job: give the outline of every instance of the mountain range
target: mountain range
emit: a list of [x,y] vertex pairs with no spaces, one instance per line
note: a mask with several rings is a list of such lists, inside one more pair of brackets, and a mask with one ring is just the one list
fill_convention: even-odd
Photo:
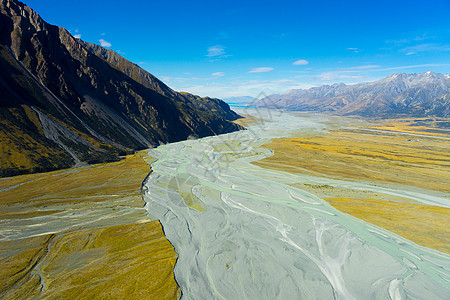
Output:
[[266,97],[258,102],[256,106],[264,106],[292,110],[304,111],[325,112],[337,115],[356,115],[370,117],[392,118],[399,117],[450,117],[450,75],[445,75],[428,71],[423,73],[411,74],[397,73],[377,81],[362,84],[346,85],[342,83],[305,89],[294,89],[282,94],[274,94]]
[[118,160],[119,156],[164,143],[179,141],[192,137],[201,137],[241,130],[241,126],[231,122],[239,117],[226,103],[218,99],[198,96],[174,91],[154,76],[111,50],[74,38],[66,29],[46,23],[36,12],[21,2],[14,0],[0,0],[0,156],[0,177],[65,168],[93,163]]

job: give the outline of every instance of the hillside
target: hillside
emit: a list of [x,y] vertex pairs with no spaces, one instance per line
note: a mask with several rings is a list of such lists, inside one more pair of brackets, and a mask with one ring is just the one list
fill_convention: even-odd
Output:
[[9,176],[25,173],[45,171],[93,163],[118,160],[118,156],[164,143],[183,140],[189,137],[201,137],[241,130],[240,126],[230,122],[239,117],[220,99],[204,98],[189,94],[175,92],[151,74],[112,51],[74,38],[66,29],[46,23],[37,13],[27,6],[15,0],[0,0],[0,106],[0,134],[1,144],[0,176]]
[[395,117],[450,117],[450,76],[429,71],[424,73],[414,74],[394,74],[378,81],[361,84],[350,85],[340,84],[326,85],[308,89],[295,89],[283,94],[273,94],[260,101],[259,105],[293,110],[306,111],[328,112],[337,115],[357,115],[361,116],[390,118]]

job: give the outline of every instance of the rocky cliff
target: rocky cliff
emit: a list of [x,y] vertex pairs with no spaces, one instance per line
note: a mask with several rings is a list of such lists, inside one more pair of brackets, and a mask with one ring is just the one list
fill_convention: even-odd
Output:
[[56,169],[89,163],[117,160],[118,156],[163,143],[179,141],[191,137],[201,137],[235,131],[243,128],[231,122],[238,117],[224,101],[173,91],[154,76],[112,51],[74,38],[66,29],[46,23],[37,13],[17,0],[0,0],[0,123],[1,157],[0,176],[5,176]]

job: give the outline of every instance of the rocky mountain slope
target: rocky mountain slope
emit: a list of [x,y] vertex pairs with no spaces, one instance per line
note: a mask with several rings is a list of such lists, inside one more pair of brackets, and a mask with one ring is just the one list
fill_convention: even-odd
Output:
[[414,74],[394,74],[378,81],[353,85],[338,84],[328,85],[307,89],[295,89],[283,94],[273,94],[260,101],[258,105],[295,110],[329,112],[338,115],[357,115],[373,117],[395,117],[404,116],[423,117],[427,116],[444,117],[450,117],[450,76],[429,71],[424,73]]
[[163,143],[179,141],[191,137],[201,137],[235,131],[243,128],[231,121],[239,117],[222,100],[175,92],[154,76],[110,50],[76,39],[64,28],[48,24],[32,9],[17,0],[0,0],[0,155],[0,177],[24,173],[44,171],[92,163],[117,160],[118,156]]

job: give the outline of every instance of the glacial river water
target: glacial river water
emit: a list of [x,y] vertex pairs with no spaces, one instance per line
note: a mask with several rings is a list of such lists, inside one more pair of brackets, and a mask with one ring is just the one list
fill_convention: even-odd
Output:
[[[376,191],[379,187],[359,183],[331,181],[327,179],[296,175],[260,168],[250,163],[273,154],[260,146],[274,138],[289,136],[300,131],[320,131],[327,130],[321,117],[309,117],[303,114],[245,109],[237,112],[253,115],[264,120],[249,125],[247,130],[224,135],[164,145],[148,151],[157,160],[152,166],[153,172],[145,183],[144,192],[148,213],[152,219],[160,219],[167,237],[174,246],[179,257],[175,267],[175,277],[182,291],[182,299],[450,299],[450,255],[419,246],[395,234],[337,211],[323,200],[288,184],[305,181],[332,184]],[[417,191],[405,191],[392,189],[384,191],[419,201],[449,207],[448,198]]]

